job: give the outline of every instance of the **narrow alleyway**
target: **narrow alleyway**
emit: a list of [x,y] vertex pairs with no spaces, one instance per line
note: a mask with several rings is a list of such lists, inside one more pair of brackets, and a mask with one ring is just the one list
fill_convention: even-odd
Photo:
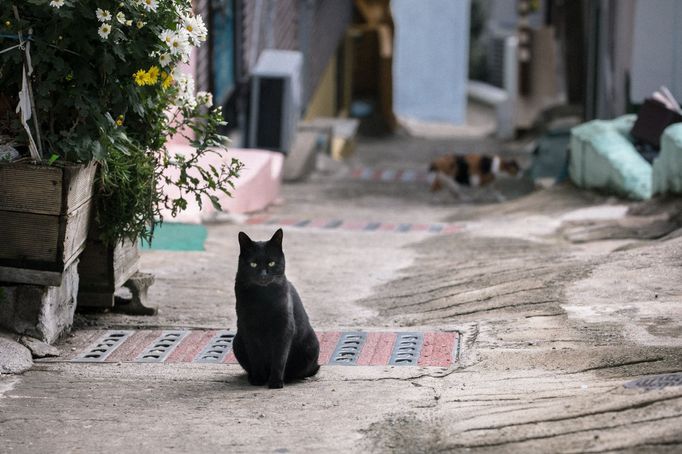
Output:
[[[682,237],[678,230],[664,237],[651,233],[680,209],[672,202],[637,205],[563,186],[538,191],[501,203],[458,203],[446,192],[431,194],[425,181],[402,181],[387,174],[386,181],[363,180],[356,168],[426,171],[431,157],[450,152],[499,152],[495,141],[436,141],[397,136],[387,139],[362,139],[350,163],[327,163],[306,182],[284,185],[282,202],[263,215],[287,223],[284,239],[288,278],[297,285],[314,327],[321,331],[461,332],[459,356],[451,367],[324,366],[315,378],[277,390],[250,387],[239,366],[189,363],[143,364],[123,362],[80,364],[63,360],[83,349],[93,338],[93,329],[227,329],[235,327],[233,282],[238,254],[237,232],[244,229],[253,239],[269,239],[276,225],[224,223],[209,224],[205,252],[146,251],[142,258],[142,269],[157,275],[149,294],[160,314],[150,317],[101,314],[78,315],[78,329],[60,345],[65,357],[57,361],[44,361],[22,376],[0,378],[0,436],[3,452],[432,452],[446,451],[599,452],[623,449],[632,452],[678,452],[682,447],[682,385],[650,390],[623,385],[641,376],[682,371]],[[319,219],[345,221],[339,228],[317,228],[301,221]],[[374,222],[406,226],[403,231],[366,227]],[[518,195],[528,189],[519,183],[507,195]]]

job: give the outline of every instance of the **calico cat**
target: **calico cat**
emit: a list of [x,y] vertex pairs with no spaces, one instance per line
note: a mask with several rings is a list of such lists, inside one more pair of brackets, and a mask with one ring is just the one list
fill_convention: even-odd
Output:
[[237,323],[237,331],[233,343],[233,351],[239,363],[247,372],[249,383],[256,386],[261,386],[267,383],[269,388],[282,388],[284,382],[312,376],[318,372],[319,343],[309,321],[297,291],[285,276],[285,259],[282,247],[283,231],[279,228],[268,242],[254,242],[244,232],[239,233],[240,254],[235,284]]
[[461,155],[463,156],[451,155],[442,156],[432,161],[429,168],[429,172],[431,176],[431,191],[435,192],[445,187],[462,200],[470,200],[461,187],[474,187],[490,186],[494,195],[499,202],[506,200],[496,187],[495,183],[498,178],[502,176],[520,178],[522,174],[519,164],[514,159],[503,159],[499,156],[490,156],[474,154]]

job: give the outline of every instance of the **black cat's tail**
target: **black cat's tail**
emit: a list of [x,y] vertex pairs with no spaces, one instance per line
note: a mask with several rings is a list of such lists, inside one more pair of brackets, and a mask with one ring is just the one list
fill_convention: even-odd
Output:
[[320,368],[320,366],[319,364],[315,364],[309,371],[309,373],[304,377],[310,377],[315,375],[319,372]]

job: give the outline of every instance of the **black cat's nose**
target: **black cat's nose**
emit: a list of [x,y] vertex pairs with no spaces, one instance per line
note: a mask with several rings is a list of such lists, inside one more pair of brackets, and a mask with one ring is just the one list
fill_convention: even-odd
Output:
[[260,272],[260,276],[263,277],[267,276],[267,271],[264,269],[263,268]]

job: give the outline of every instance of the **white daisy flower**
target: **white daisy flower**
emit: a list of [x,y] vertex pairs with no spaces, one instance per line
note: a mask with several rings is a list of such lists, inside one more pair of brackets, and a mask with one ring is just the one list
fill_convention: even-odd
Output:
[[182,28],[187,34],[192,44],[196,46],[200,45],[200,42],[205,41],[207,36],[207,29],[205,25],[201,16],[197,16],[193,17],[189,16],[183,18]]
[[162,67],[164,67],[168,66],[171,62],[171,55],[168,53],[162,53],[159,58],[159,62]]
[[128,26],[132,26],[133,22],[132,20],[126,20],[126,21],[125,25]]
[[213,97],[211,93],[203,91],[199,91],[201,92],[198,92],[196,97],[196,101],[201,104],[208,108],[212,107],[213,103]]
[[153,11],[155,12],[157,10],[158,6],[157,0],[141,0],[141,3],[144,8],[148,11]]
[[191,109],[195,108],[197,104],[197,101],[194,96],[195,87],[194,80],[192,77],[186,74],[182,74],[176,79],[178,88],[177,97],[177,101],[182,105]]
[[173,39],[174,33],[173,31],[166,29],[164,30],[163,30],[159,36],[159,39],[163,42],[170,47],[172,39]]
[[98,32],[99,36],[103,39],[107,39],[112,29],[110,25],[108,23],[104,23],[99,27]]
[[117,21],[121,24],[125,24],[126,22],[126,18],[124,13],[123,12],[119,12],[116,16]]
[[112,17],[110,12],[107,10],[102,10],[101,8],[97,8],[96,12],[96,16],[99,21],[101,22],[105,22],[110,21]]
[[170,44],[169,44],[171,55],[181,55],[183,56],[188,55],[191,50],[191,48],[188,42],[186,34],[183,32],[178,33],[174,33],[171,38]]
[[64,5],[65,1],[63,0],[51,0],[49,4],[53,7],[58,9]]

